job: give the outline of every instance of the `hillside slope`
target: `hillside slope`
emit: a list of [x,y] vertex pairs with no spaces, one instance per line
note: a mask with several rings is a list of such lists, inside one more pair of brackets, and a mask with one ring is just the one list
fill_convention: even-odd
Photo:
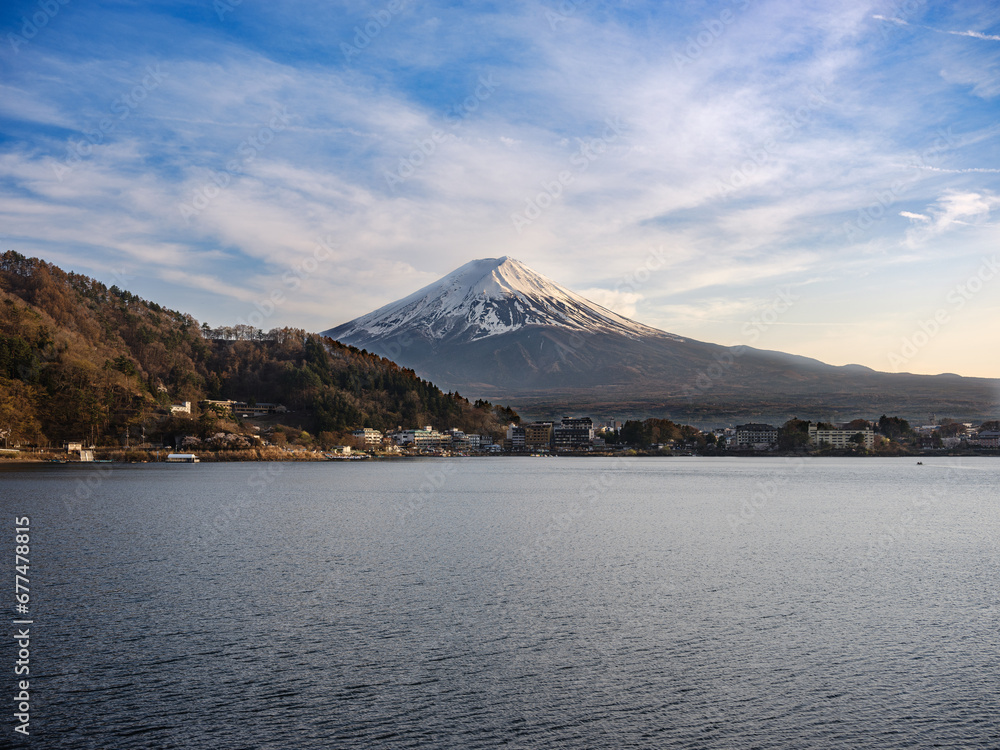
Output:
[[209,432],[216,427],[214,412],[181,421],[165,418],[168,404],[209,398],[281,403],[294,412],[294,421],[315,434],[323,432],[338,434],[362,425],[382,429],[423,424],[497,433],[501,423],[515,414],[490,404],[473,405],[457,394],[449,394],[389,360],[296,328],[264,332],[245,326],[212,330],[187,315],[37,259],[6,251],[0,258],[0,439],[10,443],[56,443],[68,439],[82,439],[100,444],[115,444],[127,433],[167,436],[172,432]]

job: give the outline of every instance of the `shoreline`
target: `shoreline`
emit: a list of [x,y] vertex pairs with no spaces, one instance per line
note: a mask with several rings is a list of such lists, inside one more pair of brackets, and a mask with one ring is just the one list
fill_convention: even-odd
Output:
[[[351,463],[408,460],[473,459],[500,460],[514,458],[700,458],[705,459],[736,458],[752,460],[771,458],[850,458],[861,459],[884,458],[920,460],[930,458],[1000,458],[1000,451],[981,451],[873,454],[861,454],[850,452],[776,452],[712,454],[673,453],[632,451],[628,452],[592,452],[539,454],[513,453],[465,455],[363,455],[330,458],[321,454],[289,455],[272,454],[255,456],[216,454],[198,454],[198,463]],[[50,454],[44,454],[37,457],[19,456],[0,456],[0,466],[19,465],[79,465],[96,466],[132,464],[171,464],[188,462],[168,462],[164,458],[116,457],[87,461]]]

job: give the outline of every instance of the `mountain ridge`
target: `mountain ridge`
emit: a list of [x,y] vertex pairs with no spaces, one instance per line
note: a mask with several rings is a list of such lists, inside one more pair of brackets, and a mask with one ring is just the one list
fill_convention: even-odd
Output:
[[472,261],[408,296],[322,333],[336,340],[389,357],[434,382],[479,397],[511,400],[530,414],[552,409],[559,403],[606,414],[625,408],[630,416],[670,414],[752,414],[768,408],[790,416],[808,409],[827,415],[887,412],[923,418],[929,413],[953,412],[953,416],[990,417],[1000,405],[1000,381],[993,379],[885,373],[857,364],[836,366],[808,357],[746,346],[727,347],[684,337],[632,321],[588,300],[508,256]]

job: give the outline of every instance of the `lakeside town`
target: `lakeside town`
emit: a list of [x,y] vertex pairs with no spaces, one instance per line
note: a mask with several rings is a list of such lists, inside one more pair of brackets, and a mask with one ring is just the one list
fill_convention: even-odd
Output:
[[[876,420],[859,419],[836,424],[794,418],[779,425],[752,422],[703,430],[664,419],[596,421],[587,415],[522,423],[518,418],[499,431],[470,432],[455,428],[439,429],[432,425],[382,430],[363,425],[338,434],[326,432],[316,436],[282,422],[294,422],[288,409],[279,404],[229,400],[203,400],[195,408],[190,401],[168,405],[163,414],[182,426],[171,442],[146,442],[145,428],[131,440],[127,433],[122,446],[92,445],[83,440],[67,440],[60,447],[18,446],[0,448],[0,458],[64,462],[121,461],[131,462],[158,461],[183,462],[261,460],[357,460],[371,458],[523,455],[542,456],[573,455],[699,455],[703,456],[818,455],[925,455],[967,453],[1000,455],[1000,421],[990,421],[980,424],[930,416],[928,424],[912,426],[905,418],[883,416]],[[194,428],[209,416],[222,420],[215,423],[220,430],[200,437]],[[183,430],[186,419],[191,429]]]
[[[904,419],[883,417],[881,423],[858,420],[838,425],[792,420],[781,426],[758,423],[749,423],[703,431],[661,420],[596,423],[589,417],[567,417],[558,422],[541,421],[509,425],[503,438],[496,442],[489,435],[468,434],[456,429],[440,431],[430,426],[384,433],[371,428],[359,428],[351,433],[357,442],[354,446],[339,446],[342,452],[369,452],[375,454],[407,453],[411,455],[492,453],[533,454],[634,452],[712,455],[778,452],[784,450],[870,454],[881,450],[887,452],[977,450],[1000,449],[1000,425],[989,423],[980,426],[949,420],[934,424],[911,427]],[[663,423],[673,426],[681,435],[651,442],[643,439]]]

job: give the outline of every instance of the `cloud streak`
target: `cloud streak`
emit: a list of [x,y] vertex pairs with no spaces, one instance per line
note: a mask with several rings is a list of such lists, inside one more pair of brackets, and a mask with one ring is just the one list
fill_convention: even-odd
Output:
[[905,20],[895,17],[889,17],[876,14],[871,17],[878,20],[896,24],[902,26],[920,28],[941,34],[969,37],[989,41],[1000,41],[1000,36],[986,34],[972,30],[960,31],[941,29],[920,24],[913,24]]

